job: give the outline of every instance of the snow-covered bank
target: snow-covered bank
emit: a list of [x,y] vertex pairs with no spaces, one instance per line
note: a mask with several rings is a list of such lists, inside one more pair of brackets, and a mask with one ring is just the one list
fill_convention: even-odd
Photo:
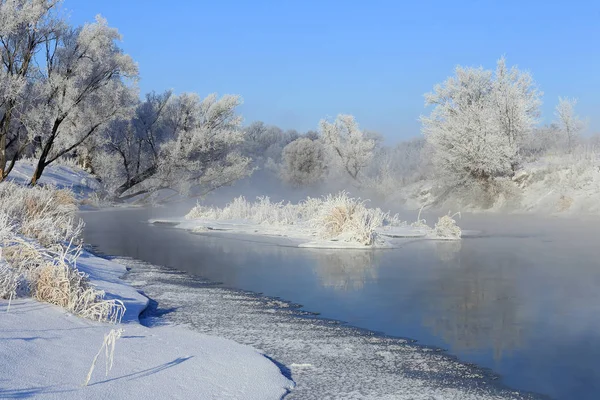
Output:
[[[100,185],[97,178],[88,172],[74,165],[58,164],[50,164],[38,182],[39,185],[50,185],[58,188],[71,190],[78,200],[82,200],[86,199],[100,189]],[[29,160],[18,160],[7,180],[24,185],[28,184],[32,176],[35,169],[34,161]]]
[[[421,180],[404,186],[389,197],[389,201],[398,204],[402,204],[408,209],[418,210],[422,207],[445,209],[449,207],[471,212],[506,212],[572,216],[579,215],[600,215],[600,153],[590,151],[563,155],[548,155],[536,161],[525,163],[512,178],[499,179],[495,184],[497,193],[486,203],[476,196],[466,198],[461,194],[447,193],[431,180]],[[455,191],[460,193],[460,187]]]
[[76,317],[55,306],[29,299],[14,300],[7,312],[8,301],[0,299],[0,360],[0,397],[18,398],[27,397],[65,399],[98,398],[163,399],[167,398],[240,399],[279,399],[292,388],[293,383],[282,375],[278,367],[255,349],[221,338],[208,336],[170,325],[146,327],[139,323],[138,316],[149,300],[119,278],[127,271],[122,265],[85,253],[78,260],[79,269],[89,274],[93,284],[107,292],[107,298],[118,298],[128,307],[123,322],[115,327],[124,329],[122,338],[117,341],[113,368],[106,377],[101,357],[88,387],[82,387],[94,356],[102,344],[104,334],[116,326],[91,321]]
[[382,248],[393,248],[409,239],[460,240],[462,232],[450,215],[441,217],[432,229],[421,220],[413,224],[401,221],[398,216],[385,213],[380,208],[368,208],[365,201],[349,197],[346,192],[341,192],[336,195],[331,195],[321,198],[308,198],[296,204],[280,202],[275,204],[267,197],[259,197],[256,202],[249,202],[243,197],[238,197],[222,208],[210,207],[198,204],[183,218],[149,220],[155,224],[168,224],[197,233],[218,232],[241,235],[254,235],[273,238],[285,238],[286,243],[301,247],[349,249]]
[[[278,366],[255,349],[225,339],[203,335],[166,324],[150,327],[140,324],[139,315],[148,304],[148,299],[120,278],[127,272],[124,266],[92,255],[79,247],[82,226],[77,217],[78,207],[94,190],[83,181],[78,189],[73,186],[81,178],[87,180],[90,176],[76,168],[59,166],[48,170],[48,177],[41,187],[30,188],[20,184],[18,179],[0,184],[0,361],[0,398],[17,398],[28,397],[65,399],[98,398],[153,399],[176,398],[238,399],[259,398],[281,399],[293,386],[293,382],[282,375]],[[114,355],[114,368],[104,370],[103,337],[114,329],[122,330]],[[83,386],[97,353],[101,357],[87,386]],[[17,166],[17,172],[28,166],[24,163]],[[77,194],[65,189],[78,190]]]

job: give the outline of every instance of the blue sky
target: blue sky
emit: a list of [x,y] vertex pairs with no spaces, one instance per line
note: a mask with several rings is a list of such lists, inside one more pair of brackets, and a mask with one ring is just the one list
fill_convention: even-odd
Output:
[[140,64],[140,91],[175,89],[177,93],[190,91],[205,95],[213,92],[241,94],[245,100],[241,111],[247,123],[256,120],[302,131],[316,128],[320,119],[342,113],[354,114],[363,128],[379,131],[392,141],[419,135],[419,115],[425,113],[423,94],[452,74],[455,65],[494,67],[496,59],[505,54],[509,63],[531,72],[544,95],[543,115],[545,122],[551,121],[558,96],[578,97],[578,114],[589,119],[589,131],[600,132],[600,2],[596,1],[363,1],[291,0],[287,1],[91,0],[64,0],[72,24],[81,24],[101,14],[123,34],[122,48]]

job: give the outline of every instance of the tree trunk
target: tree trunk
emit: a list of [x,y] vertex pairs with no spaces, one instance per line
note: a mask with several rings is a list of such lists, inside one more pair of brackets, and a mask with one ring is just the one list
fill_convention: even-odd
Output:
[[46,161],[52,147],[54,139],[54,136],[51,136],[48,141],[44,147],[39,159],[37,165],[30,182],[30,186],[36,186],[37,182],[41,176],[46,166],[48,165]]
[[[13,169],[16,162],[18,160],[22,153],[25,149],[27,145],[27,143],[19,147],[16,151],[10,163],[5,169],[3,175],[1,175],[3,179],[7,177]],[[1,178],[0,181],[1,183]]]
[[10,122],[12,114],[12,107],[14,106],[13,102],[8,102],[7,109],[4,115],[0,121],[0,182],[4,180],[7,175],[6,168],[6,164],[7,160],[6,156],[7,138],[9,132]]
[[6,135],[2,133],[0,133],[0,181],[1,183],[8,174],[6,171]]
[[158,170],[158,166],[155,164],[144,171],[136,175],[123,184],[115,190],[115,197],[116,199],[120,198],[122,194],[136,185],[140,183],[153,176]]

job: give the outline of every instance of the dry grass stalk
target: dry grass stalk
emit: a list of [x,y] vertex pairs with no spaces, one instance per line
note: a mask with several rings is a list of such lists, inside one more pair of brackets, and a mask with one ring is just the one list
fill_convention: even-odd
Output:
[[105,373],[107,377],[109,372],[113,366],[115,346],[116,342],[122,335],[124,329],[112,329],[108,333],[104,335],[104,339],[102,344],[99,350],[95,356],[92,363],[83,386],[87,386],[90,380],[99,356],[102,352],[103,348],[105,353]]

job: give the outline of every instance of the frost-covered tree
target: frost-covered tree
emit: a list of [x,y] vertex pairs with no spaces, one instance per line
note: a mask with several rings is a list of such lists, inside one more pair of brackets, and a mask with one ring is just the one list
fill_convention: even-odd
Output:
[[335,121],[331,123],[325,120],[320,120],[320,134],[323,142],[332,159],[331,166],[336,167],[351,177],[355,181],[360,182],[362,173],[369,165],[373,157],[375,145],[375,141],[367,137],[360,129],[354,117],[350,115],[338,115]]
[[[36,56],[55,35],[64,25],[61,19],[57,17],[56,10],[60,2],[59,0],[0,0],[0,182],[8,175],[15,161],[27,144],[26,130],[21,120],[32,104],[31,99],[31,84],[39,72],[36,62]],[[7,166],[7,150],[12,150],[13,155],[11,165]]]
[[243,147],[245,155],[259,162],[263,162],[271,159],[271,162],[280,163],[282,152],[284,147],[299,137],[298,131],[290,130],[285,131],[276,126],[268,125],[261,121],[257,121],[244,128],[245,134],[245,141]]
[[137,66],[129,56],[123,53],[116,43],[121,37],[117,30],[108,26],[106,20],[98,16],[95,22],[79,28],[64,27],[54,38],[48,38],[46,43],[45,62],[45,70],[40,70],[40,76],[36,83],[36,96],[39,100],[37,105],[27,116],[27,124],[31,135],[36,135],[40,143],[41,151],[31,182],[34,186],[46,167],[60,157],[74,150],[93,135],[97,134],[113,120],[127,115],[134,100],[137,92],[130,82],[137,77]]
[[546,153],[563,147],[561,128],[555,123],[548,124],[538,127],[532,130],[523,143],[521,150],[522,155],[532,160],[536,159]]
[[585,123],[575,113],[574,109],[577,104],[577,99],[563,98],[559,96],[559,101],[555,109],[556,124],[560,127],[560,131],[566,142],[568,151],[571,152],[581,132],[585,128]]
[[245,137],[241,127],[241,117],[234,112],[241,103],[240,96],[228,95],[218,98],[213,94],[201,100],[196,94],[185,94],[174,96],[168,92],[163,94],[149,94],[145,102],[139,104],[132,119],[115,122],[111,126],[108,133],[109,140],[104,151],[95,156],[94,170],[98,170],[106,187],[116,199],[123,199],[163,189],[169,189],[180,195],[199,195],[231,183],[251,173],[250,159],[241,155],[239,149]]
[[502,58],[495,73],[481,68],[472,68],[456,67],[455,76],[448,78],[442,85],[436,85],[433,92],[426,94],[426,105],[433,106],[430,116],[421,117],[422,129],[428,144],[433,150],[433,163],[445,186],[452,187],[470,180],[485,182],[495,177],[511,175],[519,161],[520,147],[524,137],[533,129],[538,113],[540,93],[534,88],[530,75],[521,73],[515,67],[508,71]]
[[322,180],[326,172],[325,149],[320,141],[314,141],[308,138],[299,138],[286,146],[283,150],[282,160],[283,164],[281,175],[284,181],[296,186],[303,186],[313,184]]
[[536,87],[532,77],[528,72],[522,72],[515,67],[509,69],[506,65],[506,61],[504,57],[498,60],[492,87],[492,91],[494,99],[494,105],[497,109],[499,123],[501,132],[506,137],[507,143],[518,151],[526,137],[537,123],[540,115],[541,97],[542,93]]
[[320,138],[320,137],[318,132],[313,130],[309,130],[302,136],[304,137],[314,141],[315,140],[319,140]]

